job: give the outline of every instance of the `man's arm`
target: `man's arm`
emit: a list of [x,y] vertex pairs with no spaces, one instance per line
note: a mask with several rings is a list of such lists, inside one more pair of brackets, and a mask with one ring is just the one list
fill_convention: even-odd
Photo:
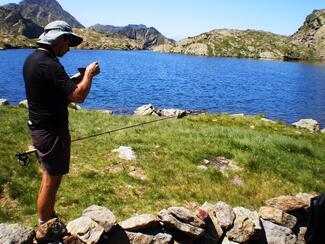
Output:
[[92,84],[92,81],[93,77],[100,73],[100,69],[98,63],[96,62],[93,63],[87,66],[83,79],[78,83],[77,87],[68,97],[69,100],[73,102],[81,103],[84,102],[84,101],[88,94]]

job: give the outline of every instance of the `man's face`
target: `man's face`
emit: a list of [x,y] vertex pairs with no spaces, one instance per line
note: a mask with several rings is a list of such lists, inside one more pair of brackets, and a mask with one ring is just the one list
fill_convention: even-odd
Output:
[[55,44],[53,46],[53,50],[58,57],[63,57],[70,49],[70,38],[68,37],[63,36],[59,37]]

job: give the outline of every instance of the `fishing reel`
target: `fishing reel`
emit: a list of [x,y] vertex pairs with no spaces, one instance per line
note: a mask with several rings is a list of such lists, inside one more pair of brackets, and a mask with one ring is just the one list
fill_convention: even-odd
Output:
[[36,148],[32,146],[29,146],[29,149],[27,151],[23,152],[17,152],[15,155],[16,159],[17,159],[21,166],[26,166],[28,165],[30,161],[29,156],[29,154],[31,154],[35,152],[36,152]]

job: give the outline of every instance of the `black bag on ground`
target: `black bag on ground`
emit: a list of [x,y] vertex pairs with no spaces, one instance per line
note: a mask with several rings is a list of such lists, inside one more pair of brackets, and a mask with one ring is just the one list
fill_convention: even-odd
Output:
[[308,221],[307,230],[306,234],[305,235],[305,239],[307,244],[324,244],[325,242],[325,192],[324,192],[319,195],[311,199],[310,214]]

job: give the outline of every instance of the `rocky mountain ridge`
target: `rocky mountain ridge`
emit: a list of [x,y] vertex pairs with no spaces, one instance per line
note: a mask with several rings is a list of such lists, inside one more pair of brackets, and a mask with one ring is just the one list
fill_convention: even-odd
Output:
[[213,30],[209,32],[201,34],[197,36],[184,39],[177,42],[173,45],[160,45],[151,49],[155,51],[206,56],[213,56],[253,58],[287,60],[325,60],[325,10],[316,10],[307,17],[303,26],[292,36],[285,36],[263,31],[249,30],[221,29]]
[[153,27],[148,27],[142,24],[138,25],[129,25],[122,27],[118,26],[106,25],[102,25],[98,24],[90,27],[88,28],[95,30],[99,32],[108,33],[114,33],[124,37],[126,37],[133,40],[141,41],[143,45],[143,49],[147,49],[152,47],[156,45],[167,44],[171,44],[175,43],[175,41],[171,39],[169,39],[162,35],[158,30]]
[[308,48],[313,48],[315,53],[315,58],[325,60],[325,8],[320,10],[314,10],[311,14],[307,16],[303,26],[300,27],[297,32],[293,34],[290,38],[294,43],[301,44]]
[[32,20],[35,23],[41,26],[44,26],[50,22],[56,20],[63,20],[70,24],[74,28],[83,28],[85,27],[69,13],[63,9],[59,3],[55,0],[23,0],[18,4],[18,8],[24,18]]

